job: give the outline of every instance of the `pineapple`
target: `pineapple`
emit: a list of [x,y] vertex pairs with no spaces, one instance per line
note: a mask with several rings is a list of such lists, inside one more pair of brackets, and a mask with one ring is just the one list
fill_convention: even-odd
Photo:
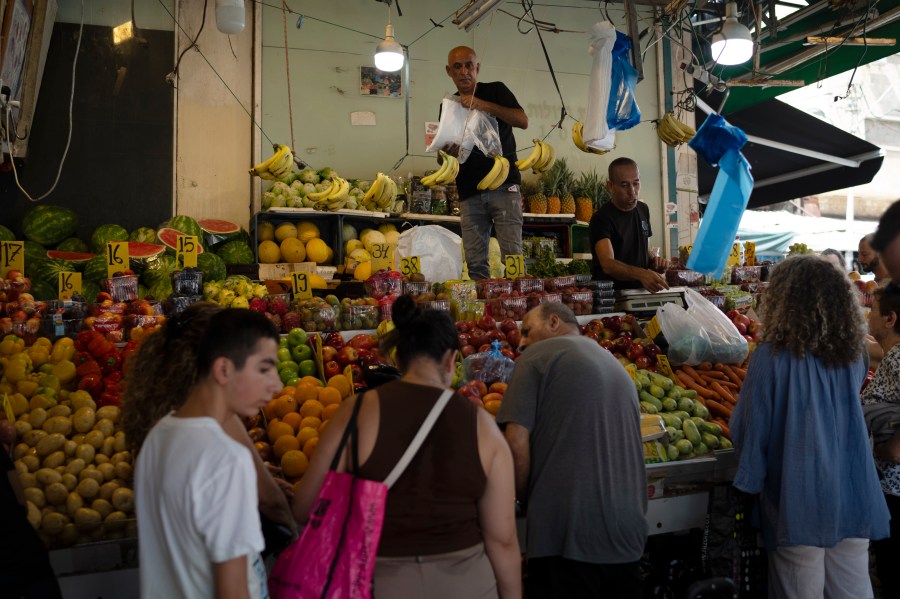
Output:
[[546,214],[547,210],[547,199],[543,192],[542,186],[539,181],[537,184],[523,184],[522,187],[523,196],[527,198],[527,212],[537,214]]
[[561,206],[560,193],[560,187],[561,183],[559,170],[555,168],[555,162],[554,166],[546,172],[542,179],[543,188],[547,198],[547,214],[559,214]]
[[568,168],[565,158],[561,158],[556,160],[553,167],[559,169],[559,189],[561,201],[560,210],[560,214],[570,214],[574,215],[576,211],[575,199],[572,193],[575,183],[575,176],[571,169]]
[[595,169],[588,173],[582,173],[576,183],[575,188],[577,194],[575,215],[577,220],[585,222],[589,222],[594,212],[594,198],[598,188],[601,184]]

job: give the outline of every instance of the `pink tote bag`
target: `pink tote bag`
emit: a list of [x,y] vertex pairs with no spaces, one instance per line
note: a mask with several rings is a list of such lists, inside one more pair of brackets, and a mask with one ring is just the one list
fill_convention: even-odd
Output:
[[272,599],[372,599],[371,587],[378,545],[383,526],[386,499],[389,488],[400,476],[419,448],[452,395],[448,389],[438,400],[401,459],[384,482],[367,480],[350,473],[335,472],[344,446],[349,438],[351,442],[351,461],[354,472],[358,472],[358,456],[356,424],[363,397],[358,398],[353,413],[301,536],[280,554],[269,577],[269,590]]

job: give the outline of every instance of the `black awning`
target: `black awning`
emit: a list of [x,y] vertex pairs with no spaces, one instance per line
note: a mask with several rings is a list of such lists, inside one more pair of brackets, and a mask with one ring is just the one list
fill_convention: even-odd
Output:
[[[857,167],[838,164],[819,157],[808,156],[750,141],[741,150],[751,166],[754,186],[747,208],[755,208],[785,201],[869,183],[880,169],[884,156],[879,147],[776,99],[772,99],[724,116],[729,123],[740,128],[748,135],[862,163]],[[713,187],[718,171],[700,158],[698,162],[698,188],[701,202],[705,202]],[[698,109],[697,115],[703,115],[702,111]]]

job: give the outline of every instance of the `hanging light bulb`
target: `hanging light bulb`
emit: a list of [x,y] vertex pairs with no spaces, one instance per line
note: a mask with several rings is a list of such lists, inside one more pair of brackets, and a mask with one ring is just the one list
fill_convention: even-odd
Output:
[[231,35],[241,33],[245,26],[245,12],[243,0],[217,0],[216,5],[216,13],[217,27],[220,32]]
[[753,43],[749,29],[737,20],[738,11],[736,2],[731,1],[726,4],[725,18],[720,31],[713,35],[711,47],[713,60],[719,64],[726,65],[735,65],[743,63],[751,58],[753,54]]
[[404,62],[404,55],[402,46],[394,39],[393,29],[390,18],[390,4],[388,4],[388,22],[386,28],[385,40],[377,45],[374,57],[375,66],[380,70],[386,72],[392,72],[400,70],[403,66]]

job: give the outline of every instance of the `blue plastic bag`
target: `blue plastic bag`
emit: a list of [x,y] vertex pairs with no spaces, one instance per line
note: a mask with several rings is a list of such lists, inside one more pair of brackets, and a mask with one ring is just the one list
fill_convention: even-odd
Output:
[[612,50],[611,88],[607,112],[607,123],[609,128],[621,131],[629,129],[640,123],[641,114],[635,98],[635,90],[637,83],[637,71],[630,62],[630,55],[632,47],[631,39],[626,35],[620,32],[616,32],[616,41]]

